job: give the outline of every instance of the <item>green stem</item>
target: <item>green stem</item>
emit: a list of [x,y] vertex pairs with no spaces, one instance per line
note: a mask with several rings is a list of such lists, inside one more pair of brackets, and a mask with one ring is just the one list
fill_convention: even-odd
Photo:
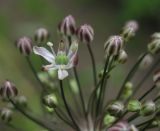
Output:
[[76,122],[75,121],[70,110],[66,100],[63,88],[63,84],[61,79],[60,81],[60,88],[62,97],[66,110],[68,114],[71,119],[71,120],[75,126],[78,131],[80,131],[80,129]]
[[46,129],[51,130],[49,131],[54,131],[54,128],[46,125],[46,124],[39,119],[24,111],[16,105],[16,103],[11,99],[9,99],[12,104],[13,104],[16,109],[26,117],[35,123]]
[[110,56],[108,56],[106,61],[105,64],[103,73],[102,78],[102,80],[100,84],[100,91],[99,96],[97,102],[96,111],[96,115],[97,117],[100,109],[100,102],[102,95],[103,92],[102,91],[103,86],[106,74],[106,73],[108,66],[110,58]]
[[96,67],[95,60],[92,49],[91,48],[90,43],[87,44],[88,50],[91,58],[92,66],[93,74],[94,84],[96,88],[97,82],[97,74]]
[[138,58],[138,60],[135,64],[131,69],[124,81],[121,87],[116,99],[118,100],[120,97],[123,91],[124,87],[126,83],[127,82],[134,76],[139,66],[139,65],[143,59],[146,55],[148,53],[144,53],[141,57],[139,60]]

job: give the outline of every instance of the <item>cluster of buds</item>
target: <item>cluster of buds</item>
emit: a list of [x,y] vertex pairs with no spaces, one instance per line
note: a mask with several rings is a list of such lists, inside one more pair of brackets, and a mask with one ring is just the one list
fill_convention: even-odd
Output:
[[134,36],[135,36],[135,34],[138,29],[138,23],[137,22],[132,20],[133,21],[128,21],[123,28],[121,32],[121,36],[123,37],[125,41],[127,41]]
[[120,52],[123,46],[123,38],[120,36],[111,36],[106,42],[104,45],[104,49],[108,57],[109,56],[117,56]]
[[155,54],[159,53],[160,49],[160,33],[154,33],[152,36],[152,40],[151,41],[148,45],[148,51],[153,54]]

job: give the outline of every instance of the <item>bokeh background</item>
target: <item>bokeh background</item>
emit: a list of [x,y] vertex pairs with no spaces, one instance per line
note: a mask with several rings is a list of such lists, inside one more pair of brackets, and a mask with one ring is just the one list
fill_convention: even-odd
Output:
[[[103,50],[103,45],[107,38],[111,35],[118,34],[120,30],[126,21],[134,19],[138,21],[140,28],[136,36],[127,46],[127,50],[130,58],[127,64],[118,68],[115,72],[113,81],[115,84],[114,90],[117,90],[118,86],[131,65],[133,64],[138,54],[142,51],[146,49],[146,45],[150,40],[150,35],[154,32],[160,31],[160,0],[93,0],[0,0],[0,83],[2,83],[6,78],[12,80],[17,86],[21,94],[25,95],[28,99],[29,105],[33,111],[37,113],[41,113],[39,106],[39,101],[38,88],[33,88],[38,86],[38,85],[24,58],[15,47],[14,43],[17,38],[25,35],[29,36],[33,36],[36,29],[40,27],[45,27],[50,31],[52,36],[51,39],[55,44],[58,40],[57,31],[57,24],[67,15],[72,14],[75,18],[78,26],[85,23],[89,23],[94,28],[95,32],[95,38],[92,46],[96,59],[97,66],[100,65],[103,60],[104,53]],[[80,55],[80,60],[78,68],[81,72],[80,75],[84,77],[84,73],[90,69],[90,65],[89,56],[85,45],[80,45],[79,53]],[[25,131],[39,131],[41,128],[31,122],[27,120],[20,114],[15,114],[16,117],[13,122],[19,129],[25,127]],[[0,124],[0,130],[4,130],[8,131],[13,129],[8,128],[2,124]],[[87,74],[87,80],[90,79],[90,73]],[[86,81],[86,78],[83,77],[80,79]],[[40,70],[39,68],[36,70]]]

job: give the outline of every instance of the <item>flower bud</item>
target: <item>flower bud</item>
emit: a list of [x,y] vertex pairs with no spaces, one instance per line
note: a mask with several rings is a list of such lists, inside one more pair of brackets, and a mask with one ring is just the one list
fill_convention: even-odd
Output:
[[133,91],[133,84],[131,82],[127,82],[124,87],[121,97],[122,99],[126,99],[130,97],[132,95]]
[[160,36],[159,38],[160,34],[160,33],[154,33],[152,36],[152,40],[148,45],[148,51],[153,54],[155,54],[159,53],[160,49]]
[[122,37],[118,36],[111,36],[107,41],[104,46],[104,49],[107,55],[110,56],[116,56],[120,53],[120,49],[121,50],[123,45],[123,41]]
[[59,23],[58,28],[59,32],[62,34],[66,36],[70,36],[75,34],[76,30],[76,26],[75,19],[74,20],[73,16],[70,15],[66,17]]
[[153,80],[156,86],[159,87],[160,87],[160,69],[156,70],[153,76]]
[[116,121],[116,117],[109,114],[107,114],[104,118],[104,125],[109,126],[115,122]]
[[78,29],[77,30],[77,36],[81,42],[86,43],[87,43],[87,44],[92,42],[94,38],[94,31],[92,27],[89,25],[85,24],[83,25]]
[[28,37],[21,37],[23,38],[19,38],[16,42],[17,49],[18,47],[20,51],[20,52],[25,55],[29,55],[32,51],[32,40]]
[[16,104],[20,106],[21,107],[27,107],[27,100],[25,96],[20,96],[15,99]]
[[122,103],[118,101],[113,101],[115,102],[112,102],[108,105],[107,110],[111,115],[118,116],[122,114],[124,110],[124,106],[123,103]]
[[3,99],[13,98],[17,96],[18,92],[18,91],[16,87],[13,83],[8,80],[6,80],[0,89],[0,95],[1,95]]
[[123,50],[121,50],[118,56],[118,62],[122,64],[123,64],[127,61],[128,57],[127,53]]
[[140,111],[141,107],[141,103],[137,100],[131,100],[129,102],[128,101],[127,110],[131,112],[135,112]]
[[138,29],[138,23],[137,22],[132,20],[133,21],[128,21],[123,28],[121,32],[121,36],[127,41],[134,36],[135,36],[135,34]]
[[56,96],[53,94],[52,94],[45,96],[43,99],[43,103],[50,108],[56,108],[56,106],[58,103]]
[[0,111],[0,115],[2,120],[7,123],[8,122],[10,122],[12,118],[12,111],[10,109],[6,108],[2,108]]
[[47,29],[43,28],[38,28],[40,29],[36,30],[34,37],[35,42],[38,43],[46,43],[48,41],[49,37],[49,31],[48,33]]
[[155,103],[152,101],[147,101],[143,103],[142,106],[140,113],[142,116],[146,116],[151,115],[155,112],[156,108]]
[[146,69],[152,64],[153,60],[153,56],[151,54],[147,54],[143,59],[140,64],[139,67],[142,69]]

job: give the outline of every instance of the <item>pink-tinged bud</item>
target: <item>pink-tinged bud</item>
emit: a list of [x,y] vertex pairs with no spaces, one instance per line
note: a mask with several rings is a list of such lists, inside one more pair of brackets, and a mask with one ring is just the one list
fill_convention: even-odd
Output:
[[58,28],[59,32],[64,35],[66,36],[70,36],[75,34],[76,30],[76,23],[74,17],[71,15],[70,15],[66,17],[59,23]]
[[34,38],[35,42],[39,44],[40,43],[46,43],[48,41],[49,37],[49,31],[48,33],[47,29],[43,28],[38,28],[40,29],[36,30]]
[[17,49],[18,47],[20,51],[20,52],[25,55],[29,55],[32,51],[32,40],[28,37],[23,37],[19,38],[16,42]]
[[117,56],[120,52],[121,48],[122,50],[123,44],[123,38],[120,36],[111,36],[107,41],[104,46],[104,49],[107,55],[110,56]]
[[92,27],[89,25],[85,24],[83,25],[79,28],[77,30],[77,36],[81,42],[86,43],[87,43],[87,44],[92,42],[94,38],[94,31]]
[[156,70],[154,74],[153,79],[154,82],[157,87],[160,87],[160,69]]
[[123,121],[121,121],[117,123],[108,129],[107,131],[129,131],[130,128],[127,122]]
[[0,94],[3,99],[13,98],[17,96],[18,95],[18,91],[16,87],[13,83],[8,80],[6,80],[0,89]]

